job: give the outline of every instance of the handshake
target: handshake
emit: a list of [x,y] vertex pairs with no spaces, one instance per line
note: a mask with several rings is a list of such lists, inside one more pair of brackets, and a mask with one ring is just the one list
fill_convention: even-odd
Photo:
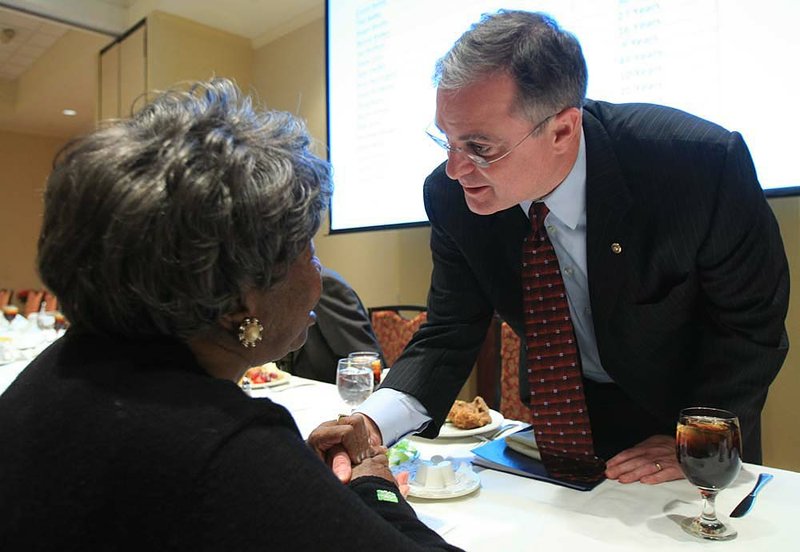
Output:
[[396,477],[390,472],[386,446],[382,446],[382,437],[379,430],[373,421],[363,414],[358,413],[350,415],[341,415],[335,420],[324,422],[309,435],[307,443],[319,458],[330,467],[338,479],[344,483],[348,483],[361,477],[370,476],[380,477],[397,485],[402,495],[406,497],[408,490],[408,472],[403,472]]

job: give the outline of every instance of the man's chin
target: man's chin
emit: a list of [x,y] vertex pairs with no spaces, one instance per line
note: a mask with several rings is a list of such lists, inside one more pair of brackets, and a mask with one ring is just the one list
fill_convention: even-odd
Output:
[[468,187],[462,186],[465,200],[471,212],[480,215],[491,215],[503,209],[499,204],[493,188],[489,186]]
[[470,198],[467,194],[465,198],[467,205],[471,212],[478,215],[491,215],[501,210],[502,210],[495,202],[491,201],[480,200],[475,198]]

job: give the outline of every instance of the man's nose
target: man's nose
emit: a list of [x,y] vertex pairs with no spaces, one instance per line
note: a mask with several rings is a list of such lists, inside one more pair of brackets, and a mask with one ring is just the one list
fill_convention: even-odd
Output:
[[454,180],[457,180],[473,171],[475,167],[474,163],[462,152],[452,151],[448,151],[448,157],[446,165],[446,173],[448,177]]

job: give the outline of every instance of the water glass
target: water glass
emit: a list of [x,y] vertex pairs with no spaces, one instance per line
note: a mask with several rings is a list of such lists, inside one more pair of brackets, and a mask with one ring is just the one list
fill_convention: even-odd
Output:
[[54,329],[55,323],[55,313],[51,311],[47,311],[41,310],[38,314],[36,321],[37,325],[40,330],[49,330]]
[[374,387],[374,378],[371,366],[346,358],[338,360],[336,385],[338,392],[343,401],[352,408],[356,407],[366,400],[372,392]]

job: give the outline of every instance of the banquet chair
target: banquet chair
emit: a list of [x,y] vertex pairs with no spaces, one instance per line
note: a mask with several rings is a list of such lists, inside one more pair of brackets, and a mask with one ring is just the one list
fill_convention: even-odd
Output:
[[500,392],[499,411],[507,418],[523,421],[530,423],[532,418],[530,407],[522,402],[520,398],[519,379],[519,368],[521,360],[520,354],[521,344],[520,339],[514,331],[506,322],[502,322],[500,330],[501,351]]
[[5,288],[1,288],[0,291],[0,308],[4,307],[10,303],[13,296],[13,291]]
[[[421,306],[399,305],[376,307],[368,309],[373,328],[383,351],[387,367],[391,367],[400,355],[416,331],[427,319],[426,308]],[[497,410],[500,404],[501,344],[500,318],[495,314],[492,318],[486,337],[480,349],[475,363],[476,381],[475,393],[483,397],[489,407]]]
[[[427,320],[426,307],[409,305],[397,305],[395,306],[384,306],[369,308],[368,313],[376,336],[383,352],[386,367],[390,368],[394,363],[419,327]],[[409,317],[404,313],[412,313]]]
[[45,292],[44,296],[45,310],[48,312],[54,312],[58,310],[58,302],[57,297],[53,294],[49,292]]
[[26,317],[33,313],[35,313],[39,310],[45,294],[44,290],[32,290],[27,290],[27,293],[25,297],[25,301],[22,314]]
[[476,391],[485,401],[491,409],[499,410],[501,394],[500,378],[501,374],[501,318],[495,313],[492,318],[483,343],[480,349],[475,363],[476,381]]

